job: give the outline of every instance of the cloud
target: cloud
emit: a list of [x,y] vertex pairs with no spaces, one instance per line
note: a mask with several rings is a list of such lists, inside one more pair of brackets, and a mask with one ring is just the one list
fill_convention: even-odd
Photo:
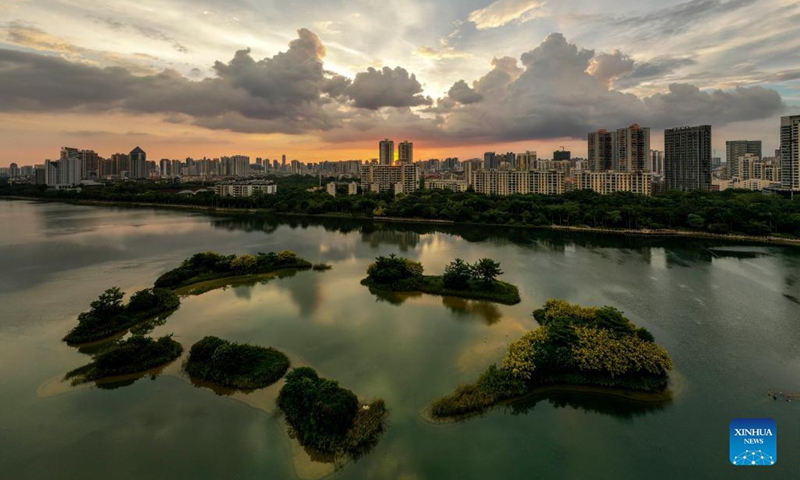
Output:
[[[584,139],[586,132],[638,123],[656,129],[675,126],[708,123],[716,125],[767,118],[781,113],[786,107],[777,91],[757,86],[705,91],[694,85],[674,82],[660,92],[645,97],[619,90],[619,85],[634,84],[655,75],[663,75],[693,60],[685,58],[657,57],[639,63],[621,51],[597,54],[567,41],[563,34],[550,34],[536,47],[516,57],[494,58],[487,73],[470,83],[462,79],[454,83],[445,96],[434,101],[424,95],[421,81],[402,67],[365,70],[351,78],[324,69],[326,48],[314,32],[301,28],[286,50],[258,61],[249,50],[238,50],[228,62],[214,62],[212,77],[194,81],[171,69],[139,76],[120,66],[101,68],[65,58],[0,48],[0,112],[116,112],[160,114],[165,122],[246,133],[312,134],[328,142],[347,142],[372,137],[396,136],[442,144],[467,144],[571,137]],[[796,69],[781,72],[782,78],[797,78],[800,74]]]
[[465,52],[459,51],[451,47],[446,47],[439,49],[435,49],[431,47],[423,46],[414,51],[415,55],[436,60],[467,58],[471,57],[471,55]]
[[613,80],[629,74],[633,72],[635,62],[632,58],[624,54],[617,50],[610,54],[602,53],[593,57],[586,72],[592,75],[610,88]]
[[11,22],[6,25],[6,39],[11,43],[15,45],[22,46],[42,51],[47,51],[71,55],[79,55],[84,50],[65,40],[50,34],[32,25],[29,25],[18,22]]
[[463,104],[470,104],[478,102],[484,97],[472,88],[470,88],[464,80],[459,80],[448,90],[448,98],[456,102]]
[[393,70],[387,66],[380,70],[370,68],[365,72],[359,72],[347,90],[347,95],[353,99],[356,107],[374,110],[384,107],[407,107],[425,105],[430,105],[432,100],[422,95],[422,86],[417,80],[414,74],[410,74],[404,69],[398,66]]
[[478,30],[497,28],[516,21],[520,23],[531,20],[537,17],[539,12],[546,3],[536,0],[498,0],[484,8],[472,11],[469,16],[469,21],[473,23]]
[[5,25],[5,38],[10,44],[38,51],[54,53],[72,61],[95,65],[103,64],[109,66],[116,66],[123,67],[134,73],[152,73],[156,70],[145,62],[150,62],[158,59],[150,55],[138,53],[129,56],[125,56],[111,52],[89,49],[78,46],[65,39],[48,33],[33,25],[16,22],[10,22]]
[[653,12],[622,18],[615,22],[617,26],[625,28],[634,28],[649,36],[657,36],[661,37],[675,35],[685,31],[697,24],[702,24],[710,18],[716,15],[728,14],[734,11],[753,4],[759,0],[692,0]]
[[106,26],[111,29],[116,31],[129,30],[137,34],[153,40],[166,42],[172,46],[172,48],[181,53],[189,53],[189,49],[173,38],[162,31],[155,28],[149,25],[130,24],[124,23],[114,19],[106,17],[93,17],[95,22]]
[[[620,52],[597,59],[593,51],[579,48],[569,42],[560,34],[551,34],[538,47],[520,56],[524,69],[520,70],[513,59],[506,58],[494,61],[492,70],[475,83],[475,90],[486,97],[484,101],[455,108],[449,113],[441,133],[443,137],[462,142],[512,141],[566,137],[583,138],[587,132],[600,128],[612,128],[637,123],[657,129],[690,124],[712,123],[716,125],[768,117],[780,113],[785,107],[777,91],[760,87],[742,88],[731,91],[703,91],[692,84],[671,84],[668,92],[642,97],[609,88],[609,79],[633,74],[637,67]],[[594,76],[588,72],[594,61]]]

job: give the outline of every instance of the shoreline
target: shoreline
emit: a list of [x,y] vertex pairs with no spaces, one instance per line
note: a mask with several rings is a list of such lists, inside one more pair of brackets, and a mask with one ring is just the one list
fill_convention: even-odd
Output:
[[231,208],[200,205],[166,204],[142,202],[123,202],[96,200],[68,200],[21,196],[0,196],[0,200],[5,199],[94,206],[101,206],[123,208],[155,208],[202,212],[213,214],[231,214],[235,215],[250,214],[256,215],[269,214],[277,217],[322,218],[368,221],[380,223],[397,223],[439,225],[459,227],[495,227],[525,229],[535,229],[584,233],[597,233],[613,235],[624,235],[648,237],[695,238],[721,240],[738,243],[750,242],[771,245],[800,246],[800,239],[796,239],[772,236],[763,237],[740,234],[721,234],[669,229],[620,229],[601,227],[590,227],[555,225],[519,225],[484,223],[457,223],[450,220],[395,217],[376,217],[324,214],[283,213],[251,208]]

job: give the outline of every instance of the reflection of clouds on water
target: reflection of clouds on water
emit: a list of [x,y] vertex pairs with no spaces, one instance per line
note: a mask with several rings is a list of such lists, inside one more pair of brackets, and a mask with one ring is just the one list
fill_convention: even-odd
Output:
[[492,325],[496,323],[501,319],[502,315],[497,304],[491,302],[478,300],[471,300],[457,297],[443,296],[442,301],[443,305],[449,309],[453,313],[455,317],[463,319],[469,319],[477,317],[481,319],[488,325]]

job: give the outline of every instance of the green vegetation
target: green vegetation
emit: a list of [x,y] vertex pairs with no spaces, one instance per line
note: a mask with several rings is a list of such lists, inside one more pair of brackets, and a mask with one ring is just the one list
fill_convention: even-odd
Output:
[[191,347],[188,358],[184,366],[187,373],[194,377],[232,388],[247,389],[253,389],[265,387],[277,381],[285,374],[289,367],[289,360],[286,355],[276,349],[230,342],[213,336],[206,336]]
[[652,334],[644,328],[638,328],[618,310],[612,307],[584,307],[559,300],[549,300],[542,308],[535,311],[534,316],[541,326],[510,345],[501,366],[491,365],[474,385],[462,385],[452,394],[435,400],[431,406],[431,414],[436,418],[456,417],[479,413],[499,402],[522,396],[540,386],[565,384],[595,386],[655,393],[665,391],[668,381],[668,373],[672,368],[672,361],[666,350],[655,343]]
[[350,457],[356,458],[364,454],[376,444],[385,428],[388,412],[382,400],[377,400],[368,405],[359,407],[359,401],[353,392],[339,386],[338,382],[322,378],[311,367],[294,368],[286,377],[286,383],[279,393],[277,404],[285,414],[287,421],[300,444],[324,453],[333,454],[338,458]]
[[326,271],[332,269],[332,266],[328,264],[314,264],[311,268],[315,271]]
[[286,269],[307,269],[312,267],[311,263],[297,257],[295,253],[290,251],[283,251],[279,253],[270,252],[265,254],[260,252],[256,255],[230,255],[226,256],[215,252],[198,253],[187,259],[180,266],[161,275],[155,282],[155,287],[176,289],[196,283],[227,277],[269,273],[275,271]]
[[377,291],[406,292],[413,292],[417,291],[432,294],[486,300],[507,304],[515,304],[520,302],[518,287],[495,279],[503,273],[498,262],[485,258],[471,265],[458,258],[447,266],[443,275],[439,276],[423,275],[424,268],[421,263],[392,255],[388,257],[379,256],[374,263],[370,264],[367,271],[368,276],[361,283]]
[[674,191],[649,197],[628,193],[601,195],[591,191],[577,191],[555,196],[535,195],[490,196],[471,192],[455,192],[443,190],[424,190],[396,196],[390,193],[331,197],[324,192],[306,192],[306,188],[317,185],[316,177],[273,177],[278,184],[278,194],[249,197],[217,197],[212,192],[193,195],[177,195],[180,190],[202,188],[201,184],[161,184],[142,182],[126,182],[106,187],[87,187],[77,191],[49,190],[30,185],[0,186],[0,196],[20,195],[60,200],[87,200],[252,209],[281,214],[321,214],[363,217],[379,216],[444,220],[460,223],[512,225],[519,226],[586,226],[595,228],[630,229],[668,229],[720,234],[732,233],[756,236],[779,235],[795,238],[800,236],[800,198],[790,200],[779,196],[741,190],[727,190],[720,192],[684,192]]
[[141,290],[132,295],[128,304],[123,306],[124,293],[117,287],[112,287],[100,295],[98,299],[92,302],[90,311],[81,313],[78,317],[78,325],[74,328],[64,337],[64,341],[71,344],[86,343],[101,340],[122,332],[146,320],[172,311],[178,308],[180,304],[179,297],[170,290],[162,288],[156,288]]
[[104,350],[95,357],[91,363],[67,373],[64,379],[71,379],[74,385],[119,376],[145,372],[149,370],[172,362],[182,354],[184,348],[169,335],[155,340],[151,338],[142,336],[133,336],[126,340],[119,341],[111,347]]

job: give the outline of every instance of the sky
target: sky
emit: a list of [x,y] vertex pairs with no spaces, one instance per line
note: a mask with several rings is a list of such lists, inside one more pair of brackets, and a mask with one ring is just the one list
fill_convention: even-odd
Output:
[[45,158],[57,158],[60,146],[93,149],[105,157],[141,146],[151,159],[233,155],[313,161],[375,158],[381,138],[414,141],[416,158],[479,157],[486,151],[537,151],[542,159],[563,146],[577,156],[586,156],[586,133],[602,128],[617,129],[635,123],[651,127],[651,147],[662,148],[664,127],[712,124],[714,149],[723,157],[726,139],[763,140],[765,153],[777,149],[779,116],[800,113],[800,2],[789,0],[574,0],[550,1],[528,0],[158,0],[0,0],[0,165],[42,163]]

